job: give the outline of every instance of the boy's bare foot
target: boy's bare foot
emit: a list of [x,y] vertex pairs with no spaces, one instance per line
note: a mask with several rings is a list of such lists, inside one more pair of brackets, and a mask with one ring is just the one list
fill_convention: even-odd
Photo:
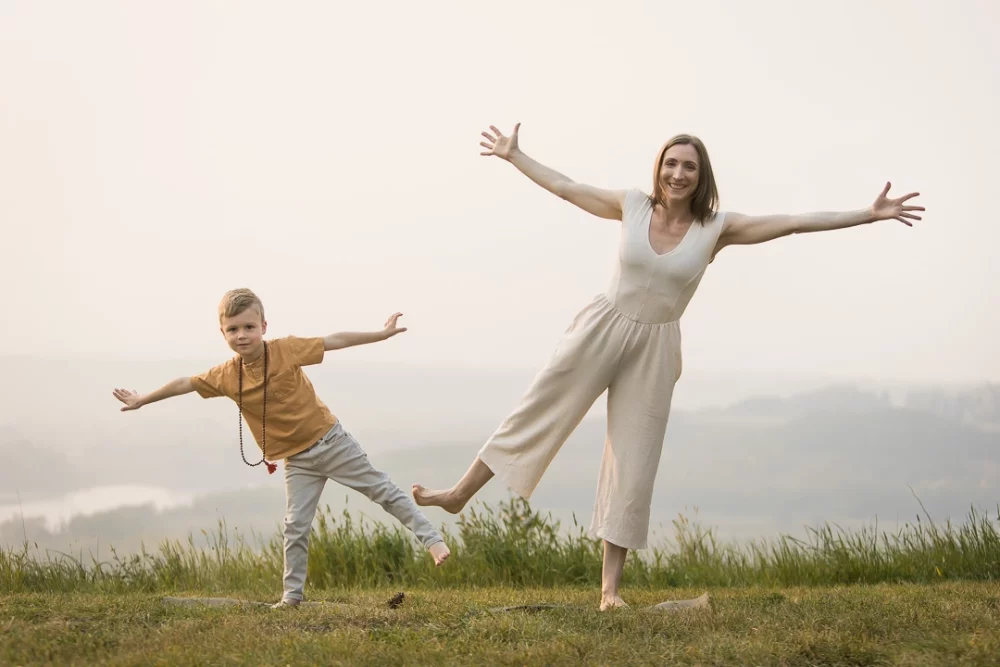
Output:
[[278,602],[272,605],[271,604],[271,609],[278,609],[297,608],[300,603],[298,600],[288,599],[283,599]]
[[603,612],[610,609],[619,608],[627,608],[630,606],[618,595],[614,595],[612,596],[602,596],[599,610]]
[[438,542],[430,546],[428,550],[434,559],[436,566],[440,566],[450,555],[450,550],[444,542]]
[[428,489],[418,484],[412,485],[412,494],[417,505],[425,506],[437,506],[453,514],[459,513],[464,507],[466,502],[456,497],[452,489],[446,490],[434,490]]

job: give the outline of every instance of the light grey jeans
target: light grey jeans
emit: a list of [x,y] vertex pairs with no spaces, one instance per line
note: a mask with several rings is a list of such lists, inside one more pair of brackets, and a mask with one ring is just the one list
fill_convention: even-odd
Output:
[[411,498],[392,482],[388,475],[375,469],[369,462],[367,455],[352,436],[338,423],[311,448],[285,459],[286,510],[283,530],[284,542],[284,600],[302,600],[307,571],[309,538],[318,503],[328,478],[360,492],[393,516],[412,532],[426,548],[443,541],[442,536],[420,511]]

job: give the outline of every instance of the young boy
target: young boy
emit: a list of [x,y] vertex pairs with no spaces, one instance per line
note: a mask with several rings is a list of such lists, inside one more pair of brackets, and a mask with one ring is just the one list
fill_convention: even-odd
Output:
[[[146,395],[118,388],[112,394],[125,405],[120,410],[129,411],[157,401],[195,391],[204,398],[226,396],[236,401],[263,454],[261,460],[248,466],[266,464],[271,473],[277,467],[267,461],[285,460],[286,513],[284,521],[284,594],[274,608],[294,607],[301,603],[306,575],[309,534],[320,496],[328,478],[365,494],[413,532],[440,566],[451,554],[441,535],[419,510],[412,499],[394,484],[387,475],[373,468],[363,450],[318,397],[301,367],[320,363],[327,351],[381,341],[407,330],[396,326],[401,313],[392,314],[382,331],[366,333],[343,332],[315,338],[288,337],[264,341],[267,325],[261,300],[249,289],[238,289],[225,293],[219,307],[220,329],[236,356],[198,376],[180,378]],[[242,417],[240,423],[240,447],[243,455]]]

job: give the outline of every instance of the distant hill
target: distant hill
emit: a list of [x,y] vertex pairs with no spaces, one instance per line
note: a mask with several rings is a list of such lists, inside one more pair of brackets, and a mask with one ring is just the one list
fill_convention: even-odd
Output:
[[939,388],[925,388],[911,391],[906,394],[904,401],[905,405],[912,408],[929,412],[948,418],[1000,429],[1000,384],[984,384],[980,386],[956,390],[947,390]]

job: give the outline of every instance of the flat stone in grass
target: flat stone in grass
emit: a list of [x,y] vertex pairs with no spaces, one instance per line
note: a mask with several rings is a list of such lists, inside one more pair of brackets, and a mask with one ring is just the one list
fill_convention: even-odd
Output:
[[[166,605],[190,607],[219,607],[245,605],[270,607],[272,603],[266,602],[220,597],[183,597],[167,596],[161,600]],[[342,603],[302,601],[298,606],[307,607],[346,610],[358,607],[354,605],[350,605]],[[395,609],[402,605],[405,595],[401,592],[394,595],[387,603],[388,608]]]
[[[685,600],[667,601],[648,607],[638,608],[642,611],[668,612],[698,609],[705,609],[710,607],[708,594],[705,593],[697,598]],[[568,609],[573,607],[569,605],[543,603],[539,604],[527,604],[490,608],[486,611],[493,613],[500,613],[518,611],[526,611],[530,612],[543,611],[550,609]]]
[[708,594],[707,592],[696,598],[687,600],[669,601],[665,601],[653,606],[645,608],[646,610],[663,612],[687,610],[692,609],[706,609],[710,607]]
[[[163,603],[167,605],[190,607],[200,607],[204,606],[211,607],[236,606],[244,605],[269,607],[273,603],[221,597],[177,597],[167,596],[162,599]],[[348,608],[350,606],[340,603],[314,602],[302,601],[299,606],[303,607]]]

